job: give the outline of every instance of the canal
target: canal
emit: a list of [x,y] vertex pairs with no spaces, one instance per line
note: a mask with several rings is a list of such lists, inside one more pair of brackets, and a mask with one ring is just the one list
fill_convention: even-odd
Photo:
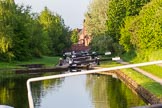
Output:
[[[89,74],[91,75],[85,75],[75,76],[57,79],[41,81],[39,82],[35,82],[31,84],[32,88],[32,93],[34,101],[35,108],[129,108],[135,106],[137,106],[146,105],[146,104],[139,96],[134,93],[118,79],[111,76],[99,75]],[[11,75],[3,77],[0,74],[0,105],[7,105],[12,106],[15,108],[29,108],[28,103],[26,84],[26,80],[31,77],[36,77],[34,76],[28,76],[30,75],[22,76],[11,76]]]

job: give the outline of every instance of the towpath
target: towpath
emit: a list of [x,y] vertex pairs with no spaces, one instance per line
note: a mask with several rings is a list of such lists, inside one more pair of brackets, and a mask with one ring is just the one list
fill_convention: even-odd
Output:
[[[148,77],[161,84],[162,86],[162,79],[152,74],[150,74],[150,73],[143,70],[139,68],[135,67],[136,68],[131,68],[138,72]],[[131,63],[126,62],[122,61],[124,60],[118,60],[120,61],[116,61],[124,65],[127,65]]]

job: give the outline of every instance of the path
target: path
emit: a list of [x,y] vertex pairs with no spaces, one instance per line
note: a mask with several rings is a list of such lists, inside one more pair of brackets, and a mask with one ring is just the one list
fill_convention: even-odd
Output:
[[[162,86],[162,79],[152,74],[150,74],[150,73],[143,70],[139,68],[135,67],[136,68],[131,68],[138,72],[148,77],[161,84]],[[128,65],[130,63],[126,62],[122,61],[124,60],[118,60],[120,61],[116,61],[124,65]]]

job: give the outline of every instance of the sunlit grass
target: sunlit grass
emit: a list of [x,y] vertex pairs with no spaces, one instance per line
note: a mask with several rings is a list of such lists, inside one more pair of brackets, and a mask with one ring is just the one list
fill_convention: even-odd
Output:
[[100,66],[105,68],[117,66],[121,66],[122,65],[116,62],[110,61],[104,61],[102,62],[101,62]]
[[[146,89],[158,97],[161,97],[162,99],[162,85],[160,85],[160,84],[145,76],[132,69],[122,69],[121,72],[123,72],[139,84]],[[115,62],[111,63],[112,62],[103,62],[101,65],[101,67],[110,67],[119,66],[122,65]],[[148,67],[148,66],[144,67],[142,68],[146,68],[147,67],[147,69],[148,69],[152,68],[153,72],[156,68],[157,70],[157,67],[160,69],[158,66],[154,65],[153,64],[153,68],[152,66]],[[159,73],[161,72],[160,70]]]
[[49,67],[54,66],[58,63],[59,57],[54,57],[44,56],[41,58],[34,58],[28,61],[20,62],[17,64],[44,64],[46,66],[51,66]]
[[155,65],[151,65],[149,66],[139,67],[142,69],[160,78],[162,78],[162,67],[160,66]]
[[0,67],[1,69],[4,68],[2,69],[16,68],[20,68],[19,64],[20,65],[25,64],[43,64],[47,67],[52,67],[56,65],[58,63],[59,57],[54,57],[44,56],[41,58],[34,58],[28,61],[21,61],[23,62],[18,61],[14,61],[9,63],[5,62],[0,62]]
[[123,72],[138,83],[139,84],[149,91],[157,96],[162,98],[162,85],[160,85],[160,84],[145,76],[131,69],[122,69],[122,73]]

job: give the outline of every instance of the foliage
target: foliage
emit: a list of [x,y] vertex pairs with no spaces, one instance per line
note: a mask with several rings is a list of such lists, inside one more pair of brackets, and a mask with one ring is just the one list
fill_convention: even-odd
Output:
[[41,13],[39,17],[39,21],[40,23],[43,27],[43,29],[46,34],[46,35],[48,38],[47,42],[49,50],[50,50],[49,54],[54,54],[56,55],[62,52],[60,52],[61,50],[59,49],[64,49],[66,47],[67,41],[70,41],[65,37],[69,36],[68,32],[65,31],[68,30],[65,26],[62,18],[57,14],[52,13],[46,6],[45,8]]
[[107,13],[108,4],[109,0],[92,0],[92,1],[89,6],[88,11],[85,15],[85,26],[89,35],[95,36],[101,34],[105,33],[106,29],[106,23],[107,17],[106,13]]
[[[12,1],[7,0],[5,1],[0,1],[0,26],[1,24],[0,29],[0,58],[4,58],[3,57],[2,55],[7,56],[9,58],[13,56],[12,52],[7,51],[11,48],[12,41],[11,38],[11,36],[15,35],[13,33],[12,24],[14,23],[13,20],[12,15],[13,17],[13,12],[14,12],[13,8],[15,8],[14,2],[11,0]],[[8,11],[9,10],[11,11]]]
[[[129,36],[130,34],[126,32],[125,34],[125,29],[120,28],[125,25],[125,19],[130,20],[125,17],[131,16],[135,16],[138,15],[143,6],[147,3],[151,1],[149,0],[93,0],[90,5],[88,11],[85,15],[85,27],[87,28],[87,32],[94,38],[99,38],[96,36],[100,36],[104,35],[108,37],[112,37],[109,39],[113,40],[113,46],[111,50],[113,50],[113,52],[120,54],[123,52],[123,49],[121,45],[127,50],[131,49],[132,48],[132,44],[127,45],[127,42],[128,43],[130,43]],[[120,38],[121,34],[122,33],[127,36]],[[92,45],[97,44],[92,41]],[[98,45],[99,49],[102,49],[99,44]],[[121,42],[119,43],[119,38]],[[107,46],[105,42],[104,44]],[[93,40],[98,40],[96,39],[95,39]],[[92,48],[94,47],[93,45]],[[104,39],[103,37],[102,39]],[[123,32],[120,32],[121,31]]]
[[138,15],[138,14],[140,11],[143,5],[149,2],[151,0],[110,0],[109,3],[109,7],[107,12],[108,12],[107,14],[108,18],[107,23],[107,33],[111,36],[112,36],[114,40],[118,42],[120,37],[120,27],[124,25],[124,19],[128,16],[133,16]]
[[162,49],[160,49],[152,51],[149,55],[149,61],[158,60],[162,60]]
[[106,51],[111,51],[112,49],[112,45],[113,39],[112,41],[111,37],[105,35],[106,28],[106,24],[107,16],[106,14],[108,9],[106,8],[108,8],[108,4],[109,0],[93,0],[90,4],[88,10],[88,11],[85,15],[85,20],[84,25],[87,31],[87,34],[91,36],[92,36],[92,40],[90,44],[90,45],[92,49],[93,50],[98,51],[96,52],[102,53]]
[[31,13],[30,11],[31,7],[29,6],[25,7],[24,5],[19,6],[15,4],[14,0],[4,0],[0,1],[0,53],[0,60],[5,61],[9,61],[16,60],[20,61],[24,60],[28,60],[32,58],[33,57],[40,57],[44,55],[56,55],[61,53],[63,49],[69,47],[71,43],[69,42],[70,38],[70,35],[69,28],[65,26],[62,18],[57,14],[52,13],[51,11],[46,8],[39,15],[36,13]]
[[[160,55],[156,53],[161,51],[160,50],[162,47],[162,24],[161,26],[162,20],[161,21],[162,17],[161,8],[162,1],[152,0],[152,1],[143,7],[138,16],[131,17],[127,17],[125,21],[125,25],[121,28],[121,33],[120,44],[123,45],[125,50],[128,51],[133,49],[137,51],[137,56],[136,61],[147,61],[158,60],[162,57],[154,58]],[[153,56],[153,52],[157,55],[155,56],[154,54]]]
[[125,49],[128,50],[132,48],[132,47],[136,49],[137,50],[150,49],[154,50],[159,49],[161,49],[162,45],[162,25],[161,27],[162,20],[161,5],[162,1],[153,0],[153,1],[149,3],[145,6],[142,9],[138,16],[131,18],[127,18],[131,20],[128,21],[127,19],[125,22],[125,26],[122,28],[121,33],[120,43],[124,46],[125,46]]
[[72,30],[71,37],[71,39],[72,43],[76,44],[78,41],[78,31],[79,30],[76,29]]
[[93,50],[98,52],[103,53],[106,51],[111,51],[112,53],[113,45],[112,46],[113,42],[112,38],[104,35],[101,36],[96,36],[96,37],[92,39],[91,45]]

